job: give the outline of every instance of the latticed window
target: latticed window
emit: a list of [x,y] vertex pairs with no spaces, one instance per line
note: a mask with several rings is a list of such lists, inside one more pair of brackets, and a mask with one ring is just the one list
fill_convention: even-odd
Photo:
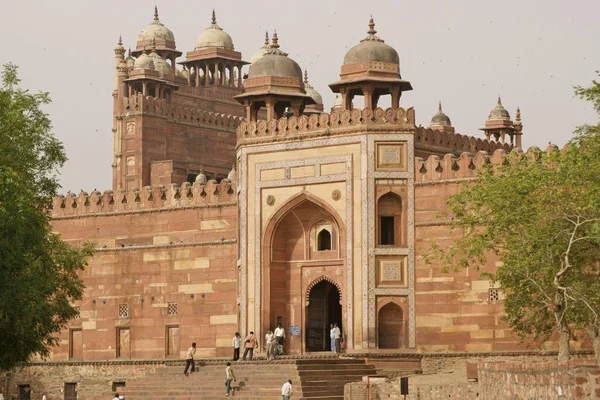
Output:
[[171,316],[177,315],[177,303],[168,303],[167,312],[168,315]]
[[119,317],[128,317],[129,315],[129,305],[127,304],[120,304],[118,307]]
[[499,289],[495,288],[490,288],[489,291],[489,301],[497,301],[501,298],[500,297]]
[[74,307],[75,310],[75,314],[74,319],[76,320],[80,319],[81,315],[80,314],[80,307]]

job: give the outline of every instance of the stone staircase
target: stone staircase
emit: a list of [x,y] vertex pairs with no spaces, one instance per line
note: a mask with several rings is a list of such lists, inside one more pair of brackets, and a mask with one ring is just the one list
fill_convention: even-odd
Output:
[[[374,366],[366,364],[365,359],[344,359],[336,357],[324,357],[320,358],[281,358],[270,362],[261,360],[231,363],[238,382],[231,382],[235,392],[229,396],[241,400],[280,400],[282,384],[290,378],[293,382],[293,400],[343,400],[344,388],[345,383],[360,381],[363,376],[376,375]],[[227,360],[197,361],[196,372],[187,377],[183,374],[184,364],[160,367],[154,372],[142,378],[127,382],[125,390],[119,392],[127,400],[190,400],[195,399],[210,400],[225,398],[225,370]]]

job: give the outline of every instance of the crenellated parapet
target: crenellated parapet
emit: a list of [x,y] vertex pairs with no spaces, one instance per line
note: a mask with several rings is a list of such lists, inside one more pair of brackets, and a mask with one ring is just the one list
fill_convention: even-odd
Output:
[[208,126],[233,132],[237,129],[240,124],[242,119],[235,116],[205,111],[177,105],[170,103],[167,100],[149,96],[139,95],[123,98],[123,116],[130,115],[152,115],[162,117],[182,123],[186,123],[196,125]]
[[447,132],[420,127],[416,130],[415,137],[415,147],[438,149],[446,149],[447,151],[475,153],[479,151],[483,151],[491,153],[499,149],[509,152],[514,148],[510,143],[504,143],[463,135],[457,133]]
[[89,194],[83,191],[78,194],[69,193],[65,195],[56,196],[53,201],[52,218],[58,218],[68,216],[140,211],[147,210],[166,210],[174,208],[201,206],[216,206],[236,203],[236,185],[225,178],[219,183],[215,180],[211,180],[203,184],[196,182],[192,184],[186,182],[180,186],[176,184],[153,186],[147,186],[140,189],[122,190],[117,193],[109,190],[102,192],[94,191]]
[[259,120],[255,122],[241,122],[237,130],[238,145],[275,141],[291,140],[296,139],[349,133],[352,129],[364,127],[373,132],[384,133],[390,131],[415,130],[415,113],[412,107],[407,110],[400,108],[394,109],[370,108],[339,111],[328,113],[315,114],[308,116],[304,115],[270,120]]
[[425,160],[419,157],[415,157],[415,184],[419,185],[465,181],[475,179],[481,166],[485,164],[499,165],[503,164],[505,158],[511,154],[520,156],[537,157],[540,151],[538,147],[531,147],[525,154],[519,149],[514,149],[510,152],[507,152],[503,149],[496,149],[491,155],[486,151],[479,151],[474,156],[468,152],[464,152],[458,157],[453,154],[447,154],[443,157],[439,157],[434,155],[430,156]]

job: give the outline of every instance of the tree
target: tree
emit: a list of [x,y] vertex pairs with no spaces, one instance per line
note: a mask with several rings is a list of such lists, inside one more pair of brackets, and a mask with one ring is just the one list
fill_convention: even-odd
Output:
[[[478,179],[448,201],[450,211],[454,216],[451,229],[463,229],[465,234],[455,239],[449,249],[432,242],[426,253],[426,261],[440,260],[444,270],[454,269],[477,268],[486,263],[490,255],[496,255],[501,262],[495,274],[487,274],[491,280],[498,283],[504,292],[505,322],[523,338],[530,336],[537,340],[546,340],[555,332],[559,337],[559,360],[569,359],[569,340],[574,334],[574,328],[584,328],[594,342],[597,358],[600,362],[600,129],[596,127],[582,127],[563,150],[531,151],[526,154],[511,152],[501,165],[485,164],[479,172]],[[589,92],[579,92],[590,101]]]
[[81,299],[84,286],[77,273],[84,268],[93,248],[89,243],[79,247],[72,247],[62,241],[58,235],[52,233],[50,219],[52,200],[58,189],[57,170],[67,161],[63,145],[52,135],[50,118],[43,112],[42,106],[50,102],[48,93],[33,94],[19,87],[17,67],[7,63],[2,71],[2,86],[0,90],[0,370],[8,370],[27,362],[35,353],[47,358],[51,347],[58,344],[57,335],[78,312],[72,305],[75,300]]

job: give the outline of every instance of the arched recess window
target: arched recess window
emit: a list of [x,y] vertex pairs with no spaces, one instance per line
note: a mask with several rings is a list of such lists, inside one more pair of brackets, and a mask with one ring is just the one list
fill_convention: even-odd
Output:
[[317,238],[317,251],[331,250],[332,248],[332,236],[330,232],[326,229],[323,229],[318,233]]
[[378,234],[378,245],[400,245],[402,241],[401,234],[401,228],[402,200],[398,195],[390,192],[380,197],[377,204],[378,220],[379,231]]

